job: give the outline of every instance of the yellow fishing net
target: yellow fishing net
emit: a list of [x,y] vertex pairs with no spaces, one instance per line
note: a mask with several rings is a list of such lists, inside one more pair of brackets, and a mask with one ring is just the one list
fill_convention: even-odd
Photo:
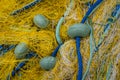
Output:
[[[13,11],[21,8],[32,1],[34,0],[0,0],[0,44],[12,45],[15,44],[15,45],[21,42],[26,42],[31,50],[36,52],[40,58],[50,55],[58,45],[55,38],[55,31],[58,21],[63,15],[70,2],[70,0],[44,0],[33,7],[18,14],[14,16],[9,15]],[[64,43],[61,47],[58,53],[57,58],[57,62],[54,68],[55,69],[53,69],[49,71],[45,71],[41,69],[39,63],[39,59],[35,57],[29,59],[25,66],[21,68],[20,72],[13,77],[11,77],[11,80],[76,80],[77,77],[76,77],[78,69],[77,66],[78,66],[77,57],[76,53],[75,40],[69,38],[67,34],[67,31],[70,25],[80,22],[88,9],[88,7],[84,4],[88,2],[89,1],[94,2],[97,0],[74,0],[74,5],[68,16],[66,17],[64,22],[61,27],[60,31],[60,35]],[[120,78],[120,35],[119,37],[120,31],[120,19],[111,25],[113,26],[111,27],[109,32],[102,44],[98,52],[94,54],[91,66],[90,65],[90,70],[86,78],[86,80],[106,80],[108,71],[111,71],[110,78],[108,79],[113,80],[119,80]],[[119,0],[104,0],[100,7],[89,17],[91,18],[93,23],[94,35],[96,43],[98,43],[98,41],[103,30],[103,26],[101,25],[105,25],[107,20],[116,4],[120,2]],[[26,59],[17,60],[15,57],[14,53],[14,49],[13,49],[9,51],[4,54],[6,55],[0,56],[0,80],[6,80],[7,76],[11,73],[13,69],[17,66],[18,62],[24,61]],[[83,73],[85,72],[87,64],[90,54],[89,37],[82,39],[81,44],[81,52],[83,59]],[[50,23],[46,29],[41,29],[37,28],[33,22],[33,17],[37,14],[41,14],[47,17],[50,21]],[[110,70],[110,65],[112,65],[112,67]]]

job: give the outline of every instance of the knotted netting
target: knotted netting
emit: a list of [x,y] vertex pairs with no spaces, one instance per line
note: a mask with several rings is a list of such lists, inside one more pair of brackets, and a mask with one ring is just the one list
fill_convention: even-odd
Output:
[[[7,80],[5,79],[14,80],[75,80],[77,79],[78,69],[78,64],[75,43],[76,45],[75,40],[68,37],[67,32],[68,29],[72,24],[80,22],[86,13],[89,7],[91,7],[87,4],[90,2],[91,6],[96,1],[98,0],[73,0],[73,5],[69,13],[70,14],[66,16],[64,21],[60,29],[60,36],[62,39],[64,43],[60,48],[57,55],[57,62],[55,66],[52,70],[48,71],[41,69],[39,62],[40,59],[47,56],[51,55],[51,54],[57,46],[58,44],[56,40],[55,34],[56,26],[59,20],[64,14],[69,5],[71,0],[43,0],[30,8],[22,11],[16,15],[11,15],[12,12],[21,8],[29,3],[33,1],[34,0],[0,0],[0,45],[4,48],[0,49],[0,80]],[[85,78],[85,80],[119,80],[120,78],[120,24],[120,20],[119,18],[117,19],[113,17],[112,18],[114,20],[111,24],[109,29],[108,29],[106,34],[104,34],[104,29],[107,23],[108,18],[111,18],[111,15],[112,12],[119,3],[120,6],[120,0],[103,0],[103,1],[99,7],[94,11],[92,15],[88,17],[88,20],[92,22],[91,23],[90,25],[93,29],[93,34],[95,39],[96,45],[100,44],[98,51],[95,52],[92,57],[92,61],[88,72]],[[28,45],[29,49],[37,54],[37,57],[35,56],[29,59],[16,59],[14,52],[15,47],[19,42],[24,42]],[[81,40],[81,52],[83,63],[83,75],[87,69],[87,65],[89,61],[90,53],[90,47],[89,42],[90,38],[86,37]],[[33,17],[38,14],[41,14],[48,18],[50,22],[50,24],[44,29],[38,28],[33,22]],[[24,62],[25,61],[26,62],[24,66],[20,69],[20,71],[16,73],[14,77],[13,78],[11,73],[20,62]],[[9,49],[12,45],[12,49],[9,50]],[[119,13],[120,15],[120,11],[119,9]]]

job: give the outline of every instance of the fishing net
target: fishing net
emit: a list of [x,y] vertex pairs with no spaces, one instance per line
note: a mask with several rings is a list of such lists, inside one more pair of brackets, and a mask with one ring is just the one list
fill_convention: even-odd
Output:
[[[55,32],[56,26],[59,20],[63,15],[67,8],[70,2],[70,0],[43,0],[34,6],[17,14],[17,15],[12,16],[10,15],[13,11],[21,8],[27,4],[33,1],[34,0],[0,0],[0,45],[4,45],[6,49],[9,45],[16,45],[21,42],[24,42],[28,44],[30,50],[35,52],[38,56],[39,57],[34,57],[30,59],[21,59],[19,60],[15,58],[14,52],[14,48],[6,52],[5,53],[5,54],[0,56],[0,79],[2,80],[6,80],[8,77],[8,75],[12,76],[11,75],[12,70],[16,67],[19,62],[23,61],[27,61],[27,62],[14,77],[11,77],[11,80],[75,80],[77,79],[77,75],[78,67],[77,69],[78,64],[75,44],[75,40],[72,39],[68,37],[67,32],[68,29],[70,25],[80,22],[88,9],[88,7],[86,4],[90,1],[92,5],[96,0],[74,0],[74,5],[70,12],[70,14],[66,17],[64,22],[61,27],[60,31],[60,35],[64,43],[61,47],[57,55],[57,62],[55,66],[52,70],[48,71],[42,70],[39,64],[39,60],[43,57],[51,55],[51,54],[57,46],[58,45],[55,36]],[[92,25],[96,44],[99,42],[100,36],[105,36],[105,38],[100,47],[98,51],[99,52],[94,53],[94,54],[90,68],[90,69],[86,78],[86,80],[119,80],[120,78],[120,35],[119,37],[120,31],[120,19],[119,19],[113,23],[112,24],[109,31],[106,35],[102,35],[104,28],[106,24],[107,20],[111,15],[112,10],[115,8],[116,4],[119,4],[120,2],[119,0],[104,0],[102,4],[99,7],[88,19],[92,21]],[[89,37],[81,39],[81,54],[83,58],[83,73],[85,72],[90,54],[90,52]],[[47,28],[43,29],[38,28],[33,22],[33,17],[38,14],[42,14],[50,20],[50,23]],[[4,53],[2,52],[4,51],[0,50],[0,54]]]

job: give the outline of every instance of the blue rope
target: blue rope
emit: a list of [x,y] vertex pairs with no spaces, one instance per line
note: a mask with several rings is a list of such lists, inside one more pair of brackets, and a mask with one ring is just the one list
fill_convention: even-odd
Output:
[[16,76],[14,75],[24,66],[26,62],[22,62],[18,64],[18,67],[14,68],[16,69],[12,71],[12,76]]
[[22,8],[14,11],[10,14],[12,15],[16,15],[21,12],[30,8],[33,6],[34,6],[42,0],[34,0],[34,1],[28,4]]
[[116,20],[117,18],[118,19],[120,15],[120,4],[118,4],[118,6],[117,4],[115,9],[111,14],[111,15],[113,18],[108,18],[108,22],[109,22],[104,29],[104,32],[108,30],[110,28],[110,24],[114,22],[115,20],[113,20],[114,16]]
[[6,49],[2,51],[5,53],[10,50],[16,47],[14,46],[16,45],[11,45]]
[[97,10],[97,7],[101,4],[103,0],[97,0],[89,9],[86,13],[81,22],[82,23],[84,23],[87,19],[93,12],[96,8]]
[[[105,32],[109,27],[111,25],[109,23],[107,24],[106,25],[103,31]],[[110,21],[110,20],[109,19],[109,21]]]
[[62,44],[58,45],[58,46],[54,51],[51,56],[56,57],[57,53],[59,49]]
[[0,56],[4,55],[4,54],[15,47],[15,45],[11,45],[5,49],[4,49],[3,45],[0,45],[0,49],[1,51]]
[[0,44],[0,51],[3,47],[2,44],[1,46]]
[[[108,18],[108,20],[107,18],[108,22],[105,27],[103,33],[103,35],[106,35],[108,32],[110,28],[112,23],[116,21],[115,20],[117,20],[119,18],[120,14],[120,4],[117,4],[116,7],[111,14],[112,18]],[[93,50],[96,52],[100,49],[99,48],[101,45],[104,39],[105,38],[101,36],[99,40],[99,42],[97,46],[97,50]],[[113,18],[115,18],[115,19],[114,21]]]
[[82,61],[82,57],[80,51],[80,40],[81,42],[80,37],[76,37],[76,47],[78,58],[78,73],[77,80],[81,80],[82,78],[82,72],[83,68]]
[[[26,63],[27,62],[29,61],[23,61],[19,63],[15,69],[15,70],[12,71],[12,76],[16,76],[15,75]],[[33,57],[37,56],[34,52],[30,52],[30,53],[26,55],[26,59],[29,59]]]
[[[84,73],[82,80],[84,80],[88,72],[92,59],[92,58],[94,52],[98,51],[99,48],[102,43],[102,41],[103,41],[104,37],[100,39],[100,41],[99,44],[97,45],[97,47],[96,46],[94,50],[92,49],[92,45],[90,45],[90,49],[91,51],[90,51],[90,56],[87,67],[86,72]],[[107,34],[108,30],[110,29],[111,23],[113,23],[114,21],[112,18],[108,18],[108,21],[109,23],[107,23],[106,27],[104,28],[104,34]],[[112,13],[113,16],[112,17],[114,18],[116,16],[116,20],[120,14],[120,6],[119,6],[119,9],[117,5],[116,8]],[[90,38],[91,40],[90,40],[90,43],[92,43],[91,41],[92,41],[92,38]],[[117,16],[116,15],[117,15]],[[97,48],[97,49],[96,48]]]
[[120,13],[120,4],[117,4],[115,9],[112,13],[111,15],[112,17],[119,16],[116,14]]
[[89,8],[90,7],[92,6],[91,2],[87,2],[86,4]]
[[104,29],[104,32],[108,30],[110,26],[110,24],[114,22],[113,17],[114,18],[115,16],[116,18],[117,19],[120,15],[120,4],[118,4],[118,6],[117,4],[115,9],[111,14],[111,15],[113,18],[108,18],[108,20],[107,21],[111,23],[107,23],[107,24]]
[[[76,45],[78,58],[78,62],[79,66],[78,65],[79,70],[78,71],[78,75],[77,80],[82,80],[82,71],[83,67],[82,62],[82,57],[80,51],[79,47],[80,49],[80,43],[77,42],[80,42],[80,38],[78,37],[76,37]],[[88,10],[82,20],[81,23],[85,23],[85,22],[87,19],[92,13],[96,8],[97,10],[97,7],[101,4],[103,0],[97,0]],[[81,70],[81,71],[80,72],[80,70]]]

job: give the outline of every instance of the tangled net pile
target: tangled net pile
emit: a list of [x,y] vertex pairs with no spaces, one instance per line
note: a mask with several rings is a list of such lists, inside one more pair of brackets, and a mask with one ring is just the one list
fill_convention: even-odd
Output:
[[[85,4],[90,1],[94,3],[97,0],[74,0],[74,5],[69,15],[65,18],[65,22],[62,25],[60,31],[60,35],[64,43],[61,47],[57,55],[57,62],[55,66],[52,70],[48,71],[42,70],[39,64],[39,60],[43,57],[50,55],[57,46],[58,45],[56,41],[55,34],[56,24],[57,26],[58,21],[63,15],[66,10],[66,9],[70,2],[70,0],[44,0],[39,3],[33,7],[18,14],[14,16],[9,15],[11,12],[17,9],[19,9],[32,1],[33,0],[0,0],[0,45],[4,45],[5,48],[10,45],[15,45],[21,42],[26,42],[28,45],[31,51],[33,51],[40,57],[38,58],[34,57],[28,60],[24,67],[20,69],[19,73],[18,73],[13,77],[11,77],[11,80],[76,80],[78,62],[76,53],[75,40],[69,38],[67,34],[67,31],[70,25],[80,22],[88,9],[88,6]],[[111,27],[102,44],[99,49],[99,51],[94,54],[90,68],[90,69],[86,78],[86,80],[119,80],[120,78],[120,34],[120,20],[119,18],[116,22],[112,23]],[[110,16],[112,11],[116,4],[120,4],[120,0],[104,0],[102,4],[100,6],[89,18],[92,22],[92,26],[94,31],[94,35],[96,44],[98,43],[99,39],[103,32],[104,26],[105,25],[107,20]],[[24,61],[25,61],[25,59],[17,60],[15,57],[14,52],[14,48],[11,50],[6,52],[4,55],[0,56],[0,80],[6,80],[7,77],[12,71],[19,62]],[[83,73],[85,72],[90,54],[89,37],[81,40],[81,52],[83,59]],[[37,14],[41,14],[47,17],[50,21],[50,23],[47,28],[43,29],[37,28],[33,22],[33,17]],[[2,52],[0,49],[0,54],[2,54]]]

